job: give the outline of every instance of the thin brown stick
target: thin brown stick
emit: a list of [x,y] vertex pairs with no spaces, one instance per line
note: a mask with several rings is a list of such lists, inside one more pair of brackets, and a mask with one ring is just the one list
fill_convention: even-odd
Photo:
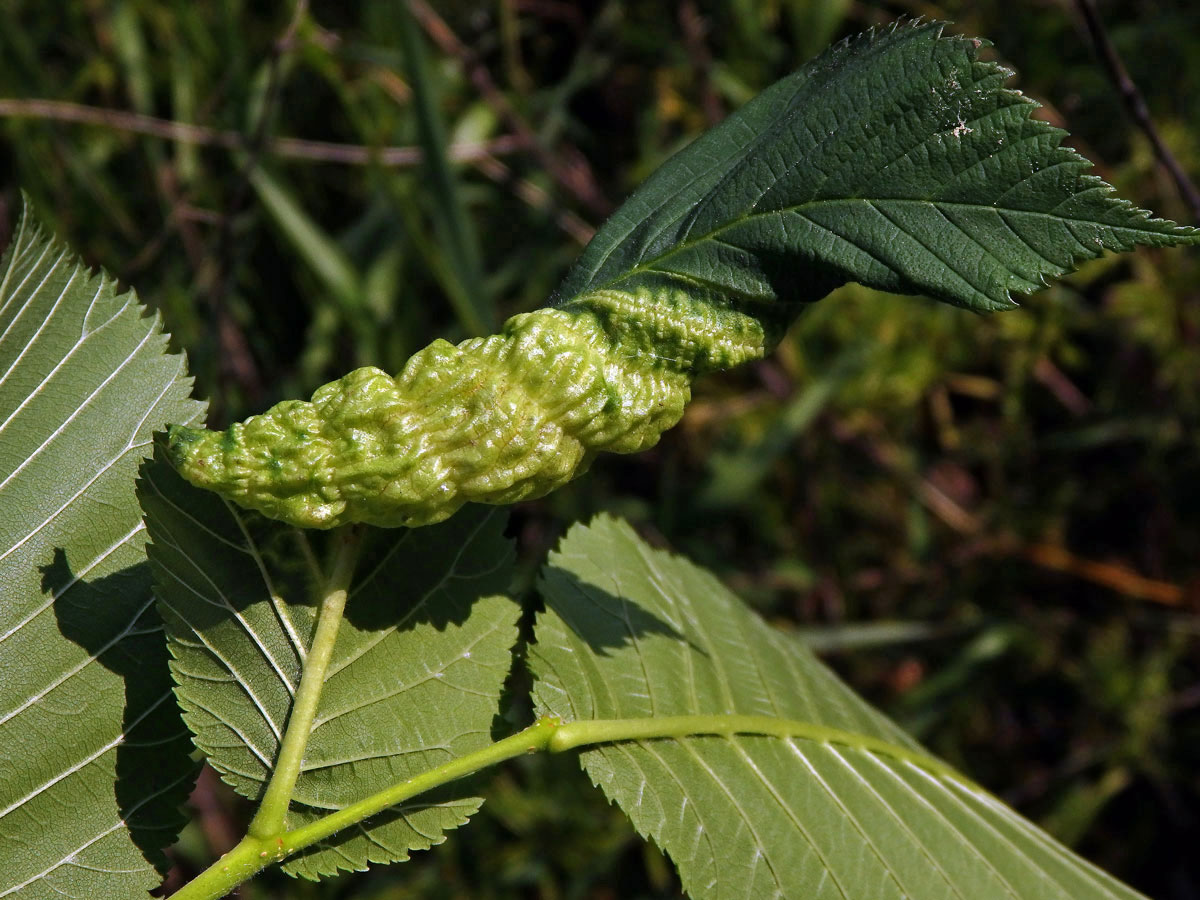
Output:
[[[0,99],[0,118],[27,118],[77,123],[144,135],[183,144],[217,147],[234,151],[246,149],[246,137],[241,133],[163,119],[120,110],[82,105],[63,101],[35,99]],[[267,140],[263,154],[281,158],[348,165],[379,165],[391,168],[413,167],[423,162],[424,149],[416,146],[373,147],[284,137]],[[520,199],[536,209],[552,211],[553,204],[546,192],[524,179],[515,179],[498,157],[522,151],[526,144],[518,138],[506,135],[482,142],[462,142],[448,146],[448,155],[453,161],[471,163],[491,180],[505,183],[514,182],[514,191]],[[580,244],[587,244],[595,229],[570,210],[562,209],[554,213],[557,225]],[[135,271],[161,249],[162,235],[128,264],[125,274]],[[184,209],[176,218],[188,214],[202,219],[204,212]]]
[[965,535],[979,534],[985,525],[979,518],[964,508],[931,480],[919,472],[906,460],[901,447],[880,437],[873,437],[857,433],[842,422],[834,420],[832,432],[837,440],[857,447],[874,462],[904,483],[918,500],[923,505],[945,524],[955,531]]
[[1032,370],[1033,377],[1048,389],[1057,400],[1073,415],[1077,417],[1085,416],[1092,409],[1092,403],[1087,397],[1054,362],[1045,356],[1041,356],[1035,363]]
[[571,193],[593,214],[606,217],[612,210],[612,205],[600,189],[584,156],[575,147],[559,146],[557,155],[544,146],[524,118],[515,110],[495,84],[489,72],[473,51],[461,42],[447,24],[425,0],[408,0],[413,15],[442,52],[458,59],[475,88],[501,119],[551,177]]
[[1103,586],[1127,597],[1167,606],[1180,606],[1185,603],[1186,595],[1184,589],[1178,585],[1147,577],[1122,564],[1087,559],[1076,556],[1063,546],[1049,543],[1036,543],[1020,547],[1018,552],[1030,561],[1040,567],[1072,575],[1086,581]]
[[[243,133],[164,119],[121,110],[90,106],[55,100],[0,98],[0,118],[29,118],[86,124],[159,138],[177,143],[218,147],[230,150],[246,150],[247,140]],[[263,150],[267,155],[305,161],[354,165],[376,164],[391,167],[406,167],[421,164],[424,149],[414,146],[370,147],[366,146],[277,136],[267,141]],[[514,153],[524,147],[524,142],[513,136],[503,136],[484,142],[466,142],[449,145],[448,152],[451,160],[467,162]]]
[[1156,156],[1173,180],[1181,196],[1189,207],[1195,221],[1200,222],[1200,193],[1162,139],[1151,117],[1143,96],[1130,76],[1115,47],[1112,43],[1092,0],[1074,0],[1075,6],[1086,26],[1095,52],[1102,62],[1119,93],[1129,115],[1150,141]]

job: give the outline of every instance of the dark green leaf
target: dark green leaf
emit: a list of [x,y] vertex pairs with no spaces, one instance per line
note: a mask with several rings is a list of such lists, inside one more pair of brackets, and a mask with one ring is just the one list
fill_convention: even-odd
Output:
[[597,234],[559,291],[565,300],[597,288],[631,289],[663,282],[703,286],[738,299],[762,302],[812,302],[849,280],[900,293],[920,293],[979,311],[1011,307],[1010,292],[1029,292],[1104,251],[1200,242],[1199,232],[1157,219],[1112,196],[1106,183],[1084,172],[1091,164],[1061,143],[1066,132],[1029,117],[1037,104],[1003,85],[1010,72],[997,64],[977,59],[983,41],[942,35],[942,24],[926,23],[885,28],[841,43],[793,75],[776,83],[658,169]]

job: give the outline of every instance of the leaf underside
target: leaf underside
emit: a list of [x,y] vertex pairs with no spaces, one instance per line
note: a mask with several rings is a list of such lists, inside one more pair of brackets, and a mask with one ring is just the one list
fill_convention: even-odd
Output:
[[[750,736],[647,740],[607,745],[582,753],[582,765],[595,783],[624,810],[640,833],[653,839],[670,855],[689,894],[696,898],[750,898],[911,900],[1066,900],[1139,897],[1075,855],[978,787],[936,765],[913,762],[914,741],[849,691],[799,640],[767,626],[711,575],[680,558],[647,547],[627,524],[603,517],[572,529],[547,564],[540,587],[548,609],[538,619],[531,654],[537,712],[574,720],[707,714],[767,715],[851,732],[844,741]],[[883,752],[877,741],[896,745],[896,752]]]
[[[518,606],[505,594],[511,576],[512,550],[502,535],[505,515],[472,509],[441,525],[418,529],[370,530],[356,573],[286,825],[292,829],[489,743],[503,681],[510,665]],[[166,464],[158,461],[143,468],[140,491],[152,542],[149,551],[184,718],[206,758],[241,795],[258,798],[272,770],[315,621],[322,534],[303,532],[237,509],[213,494],[187,486]],[[406,859],[411,851],[442,842],[445,832],[464,823],[483,801],[450,789],[373,818],[287,860],[285,871],[310,878]]]
[[600,287],[633,290],[644,285],[700,286],[751,303],[811,303],[848,280],[891,292],[923,294],[978,311],[1013,307],[1011,292],[1028,293],[1104,251],[1200,242],[1200,232],[1158,219],[1111,195],[1111,187],[1085,171],[1092,164],[1060,143],[1067,133],[1030,117],[1038,104],[1003,85],[1011,73],[1000,65],[977,59],[983,40],[943,36],[941,23],[901,24],[842,42],[796,73],[771,86],[721,124],[694,141],[655,172],[597,233],[557,293],[563,301]]
[[132,293],[116,294],[111,277],[90,273],[75,256],[40,230],[27,206],[0,268],[0,758],[0,895],[25,898],[142,897],[161,882],[162,848],[173,841],[184,820],[179,808],[192,786],[191,743],[173,700],[161,624],[152,606],[150,576],[144,554],[145,533],[133,487],[139,461],[148,453],[152,431],[170,422],[200,419],[204,407],[190,398],[183,357],[169,355],[157,316],[148,315]]

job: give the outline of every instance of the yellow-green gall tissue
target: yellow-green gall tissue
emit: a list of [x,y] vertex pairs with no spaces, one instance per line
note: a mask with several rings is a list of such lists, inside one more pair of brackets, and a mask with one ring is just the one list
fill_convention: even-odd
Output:
[[395,378],[374,367],[361,368],[316,390],[310,401],[289,400],[220,432],[174,425],[168,431],[168,456],[189,482],[217,492],[240,505],[300,527],[327,528],[352,522],[413,527],[442,521],[467,502],[504,504],[548,494],[587,469],[597,451],[633,453],[650,447],[682,417],[694,376],[763,356],[768,341],[761,323],[724,300],[673,293],[594,291],[559,307],[513,316],[498,334],[453,345],[439,339],[414,355]]

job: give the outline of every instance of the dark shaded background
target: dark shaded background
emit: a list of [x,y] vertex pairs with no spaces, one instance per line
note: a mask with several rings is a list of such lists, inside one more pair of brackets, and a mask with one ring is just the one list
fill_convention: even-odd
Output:
[[[876,3],[785,0],[440,3],[436,14],[422,5],[409,35],[395,3],[323,3],[264,12],[255,4],[144,0],[56,4],[11,0],[0,5],[0,244],[5,243],[24,189],[59,235],[159,308],[221,425],[366,363],[397,371],[408,354],[438,335],[458,340],[513,313],[542,305],[591,231],[647,174],[692,137],[835,39],[907,14],[955,21],[954,30],[992,39],[997,57],[1021,71],[1015,82],[1127,198],[1183,223],[1197,219],[1125,110],[1071,2]],[[703,383],[683,424],[646,455],[600,459],[589,476],[549,499],[517,508],[512,525],[530,570],[569,522],[608,508],[713,569],[770,619],[804,632],[849,681],[929,745],[1084,854],[1155,898],[1200,898],[1200,822],[1200,569],[1200,253],[1145,252],[1095,261],[1007,314],[984,318],[915,298],[888,298],[852,285],[807,312],[771,360]],[[444,845],[408,863],[314,887],[272,875],[242,890],[242,897],[621,898],[678,896],[670,864],[636,838],[568,759],[529,758],[487,778],[485,811]],[[1194,179],[1200,171],[1200,6],[1190,0],[1101,3],[1099,12],[1166,145]],[[240,835],[245,811],[208,775],[195,796],[199,816],[174,852],[181,880]],[[471,152],[449,181],[385,149],[427,146],[419,112],[425,95],[449,142]],[[414,38],[426,50],[423,68],[403,48]],[[339,144],[296,146],[291,137]]]

